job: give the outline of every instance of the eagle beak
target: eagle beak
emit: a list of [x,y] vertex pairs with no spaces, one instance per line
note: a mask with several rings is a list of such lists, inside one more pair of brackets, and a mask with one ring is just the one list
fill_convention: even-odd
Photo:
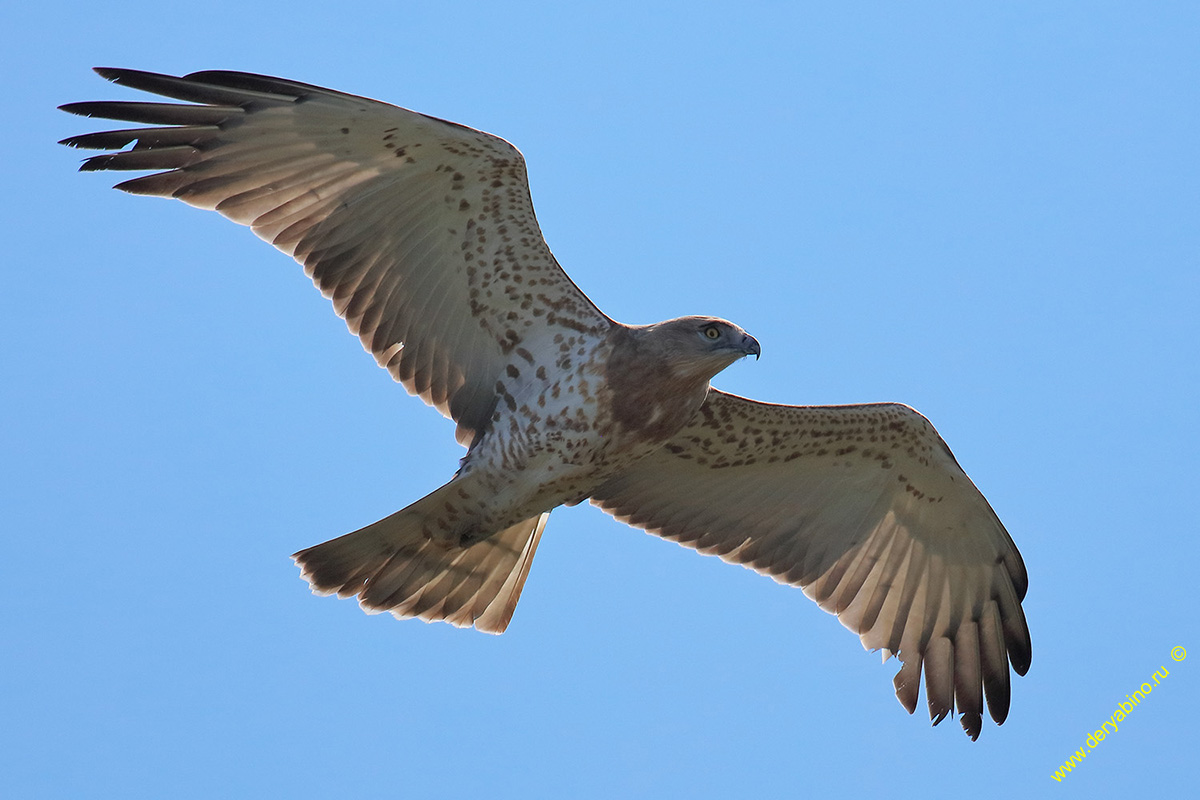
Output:
[[754,354],[756,361],[761,356],[761,348],[759,342],[753,337],[748,334],[743,334],[742,345],[746,355]]

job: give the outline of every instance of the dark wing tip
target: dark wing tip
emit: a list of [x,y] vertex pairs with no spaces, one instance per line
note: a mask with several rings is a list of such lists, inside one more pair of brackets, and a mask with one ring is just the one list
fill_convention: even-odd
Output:
[[1005,682],[1004,686],[993,689],[985,689],[987,706],[989,714],[997,725],[1003,724],[1006,720],[1010,710],[1011,697],[1009,685]]
[[973,741],[977,741],[981,731],[982,725],[982,716],[978,713],[962,713],[960,716],[960,723],[967,736]]
[[93,116],[93,112],[95,104],[94,102],[74,102],[62,104],[57,107],[60,110],[74,115],[88,117]]
[[123,74],[132,71],[127,69],[110,67],[93,67],[93,71],[102,78],[115,82],[119,80]]
[[106,80],[136,89],[196,102],[212,102],[206,98],[216,95],[235,97],[237,92],[253,92],[297,98],[311,91],[327,94],[330,90],[315,85],[253,73],[227,70],[206,70],[189,73],[181,77],[135,69],[110,67],[94,67],[93,71]]
[[1032,658],[1032,645],[1030,633],[1024,617],[1023,612],[1017,621],[1007,643],[1010,662],[1014,671],[1020,676],[1025,676],[1030,667]]
[[[239,92],[246,92],[298,99],[312,93],[329,94],[332,90],[312,84],[254,73],[226,70],[205,70],[186,74],[181,80]],[[345,93],[335,92],[341,96]]]
[[1009,648],[1010,662],[1014,671],[1020,676],[1026,675],[1031,665],[1031,643],[1027,634],[1023,639],[1016,642],[1009,642]]

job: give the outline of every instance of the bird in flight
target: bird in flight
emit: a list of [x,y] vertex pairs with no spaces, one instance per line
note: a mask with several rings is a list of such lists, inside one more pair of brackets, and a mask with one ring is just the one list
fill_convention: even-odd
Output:
[[922,673],[934,725],[955,711],[972,740],[980,734],[984,699],[995,722],[1004,722],[1010,705],[1010,667],[1023,676],[1030,665],[1031,643],[1021,604],[1028,585],[1023,560],[999,519],[928,420],[905,404],[790,406],[759,402],[711,388],[710,379],[738,359],[760,353],[760,343],[737,325],[717,317],[689,316],[649,325],[622,325],[600,311],[557,264],[535,220],[523,155],[511,144],[487,133],[385,103],[297,82],[241,72],[207,71],[178,77],[107,67],[95,71],[115,83],[185,102],[74,102],[62,110],[146,126],[67,137],[63,145],[109,152],[86,159],[80,169],[151,171],[115,187],[134,194],[173,197],[232,219],[296,260],[379,364],[409,391],[453,420],[466,453],[449,483],[377,523],[294,554],[315,593],[357,597],[363,609],[503,633],[511,619],[551,509],[587,500],[625,523],[796,586],[858,635],[866,648],[899,657],[896,696],[910,714],[917,705]]

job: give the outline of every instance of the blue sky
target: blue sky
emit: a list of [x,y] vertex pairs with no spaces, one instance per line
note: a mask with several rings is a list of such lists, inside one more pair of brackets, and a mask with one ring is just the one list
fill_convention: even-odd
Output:
[[[2,686],[0,774],[10,797],[746,797],[922,791],[923,797],[1120,796],[1187,785],[1200,687],[1196,606],[1200,256],[1200,9],[1188,3],[824,4],[307,4],[213,2],[185,10],[137,0],[121,4],[8,4],[0,14],[0,60],[5,68],[4,381],[0,382]],[[289,260],[226,220],[174,203],[111,192],[109,176],[75,174],[79,156],[53,142],[96,126],[53,110],[61,102],[129,97],[90,73],[99,64],[178,73],[223,67],[275,74],[382,99],[503,135],[526,153],[540,223],[561,264],[604,311],[635,324],[696,312],[731,318],[761,340],[763,359],[730,367],[715,385],[751,397],[795,404],[904,401],[930,417],[1006,524],[1029,566],[1033,668],[1014,682],[1011,718],[970,743],[956,725],[907,716],[892,695],[893,670],[798,591],[625,527],[587,506],[554,512],[510,631],[501,637],[362,614],[352,602],[310,596],[288,554],[386,515],[444,482],[460,454],[449,423],[390,382]],[[1060,784],[1050,776],[1145,679],[1165,665],[1171,674]]]

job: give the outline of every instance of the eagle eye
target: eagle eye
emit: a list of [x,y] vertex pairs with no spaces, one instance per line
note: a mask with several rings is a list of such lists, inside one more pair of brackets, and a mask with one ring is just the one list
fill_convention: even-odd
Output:
[[703,335],[710,340],[717,340],[720,336],[720,331],[717,326],[713,325],[703,328]]

